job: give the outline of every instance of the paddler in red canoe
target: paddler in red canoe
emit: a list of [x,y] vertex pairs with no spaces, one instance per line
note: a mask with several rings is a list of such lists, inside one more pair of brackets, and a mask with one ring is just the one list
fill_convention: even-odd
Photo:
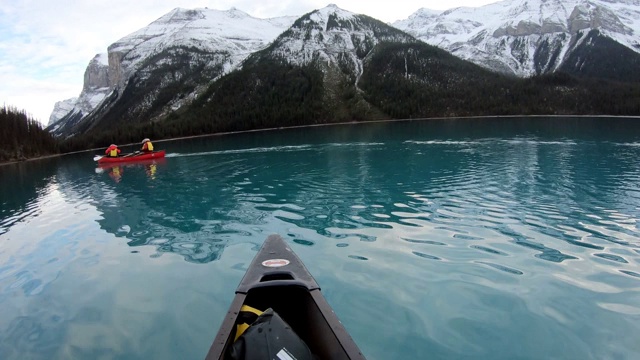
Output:
[[120,154],[121,150],[115,144],[111,144],[105,151],[106,156],[109,157],[116,157]]
[[141,151],[144,153],[148,153],[153,152],[154,148],[149,138],[146,138],[142,140],[142,147]]

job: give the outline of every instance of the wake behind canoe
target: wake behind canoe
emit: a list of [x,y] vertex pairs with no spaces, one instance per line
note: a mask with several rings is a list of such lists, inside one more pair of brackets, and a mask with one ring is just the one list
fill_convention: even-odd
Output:
[[[216,360],[229,359],[239,321],[239,316],[245,309],[242,305],[248,305],[251,309],[263,311],[271,308],[304,343],[317,359],[365,359],[361,352],[321,293],[319,286],[298,257],[279,235],[271,235],[267,239],[249,267],[238,287],[229,310],[207,355],[206,360]],[[253,352],[262,350],[266,354],[275,354],[285,350],[278,345],[271,349],[252,349]],[[248,336],[250,330],[246,330],[242,336]],[[246,344],[256,344],[247,341]],[[253,326],[260,321],[256,320]]]

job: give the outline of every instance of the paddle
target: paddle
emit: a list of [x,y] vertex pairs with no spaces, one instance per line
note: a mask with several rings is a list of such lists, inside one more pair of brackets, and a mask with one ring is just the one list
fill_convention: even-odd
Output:
[[129,157],[134,156],[140,153],[140,151],[136,151],[133,153],[131,153],[124,156],[122,157]]
[[93,160],[96,161],[97,161],[104,157],[105,156],[99,155],[95,155],[97,156],[94,156]]

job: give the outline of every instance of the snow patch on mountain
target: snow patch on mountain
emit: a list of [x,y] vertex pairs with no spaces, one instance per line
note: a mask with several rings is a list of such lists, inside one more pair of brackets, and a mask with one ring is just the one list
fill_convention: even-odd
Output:
[[362,61],[375,45],[384,40],[404,42],[416,39],[401,32],[393,33],[379,31],[377,20],[341,9],[333,3],[324,8],[317,10],[298,19],[290,29],[276,40],[272,54],[296,65],[306,65],[314,61],[331,65],[350,63],[355,69],[356,74],[362,72]]
[[[440,12],[426,9],[421,9],[405,20],[394,22],[394,26],[409,33],[430,44],[443,48],[464,59],[472,61],[488,68],[522,76],[528,76],[554,70],[560,66],[565,55],[575,47],[578,34],[594,29],[637,52],[640,52],[638,33],[640,26],[640,2],[636,0],[507,0],[475,8],[462,7]],[[541,49],[550,53],[540,53]]]
[[[223,62],[224,74],[232,71],[250,54],[265,47],[294,22],[297,17],[289,16],[267,19],[255,18],[235,8],[225,11],[202,8],[193,10],[177,8],[147,26],[113,43],[108,49],[108,53],[96,55],[90,62],[85,73],[84,86],[75,106],[65,114],[60,110],[51,116],[57,120],[75,112],[85,116],[97,108],[106,97],[114,91],[122,91],[129,80],[148,59],[170,48],[182,47],[186,49],[191,48],[204,52],[226,54],[218,59]],[[193,99],[196,94],[189,94],[184,100]],[[181,104],[174,104],[178,108]]]
[[225,11],[205,9],[185,9],[177,8],[144,28],[129,35],[117,41],[108,48],[110,63],[114,61],[119,62],[117,69],[118,73],[113,80],[117,83],[123,83],[138,68],[139,64],[152,55],[160,53],[167,48],[179,46],[188,47],[194,47],[204,51],[215,52],[228,52],[231,56],[228,67],[228,71],[232,70],[236,65],[252,53],[265,47],[282,32],[293,23],[296,17],[284,17],[272,19],[261,19],[255,18],[235,8]]
[[50,116],[49,121],[47,126],[54,124],[66,115],[71,112],[76,104],[78,97],[74,97],[69,99],[61,101],[55,103],[54,108]]

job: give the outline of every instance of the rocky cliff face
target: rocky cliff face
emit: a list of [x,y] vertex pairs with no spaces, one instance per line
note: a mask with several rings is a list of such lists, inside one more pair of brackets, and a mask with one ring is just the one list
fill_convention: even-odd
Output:
[[73,116],[75,118],[82,117],[91,112],[113,89],[109,79],[110,69],[108,64],[106,55],[102,54],[97,54],[90,62],[84,74],[84,83],[82,91],[79,97],[66,100],[56,103],[48,124],[53,129],[58,129],[64,127],[64,123],[56,124],[64,118]]
[[427,43],[441,47],[464,59],[469,60],[490,69],[523,77],[551,72],[560,69],[578,48],[591,45],[579,40],[592,30],[598,30],[599,36],[605,37],[637,53],[640,52],[640,45],[637,31],[640,27],[640,4],[635,0],[507,0],[477,8],[458,8],[442,12],[437,12],[423,9],[413,14],[410,18],[394,23],[395,26],[412,34]]
[[[137,117],[148,119],[162,115],[171,109],[177,108],[192,101],[206,84],[233,70],[250,54],[263,48],[293,23],[295,17],[285,17],[269,19],[256,19],[237,9],[226,11],[203,9],[187,10],[178,8],[138,31],[123,38],[109,46],[107,54],[99,54],[90,63],[85,73],[83,89],[74,107],[62,117],[58,111],[50,123],[50,131],[59,136],[68,136],[85,131],[91,126],[91,122],[109,112],[110,107],[127,102],[129,108],[124,114],[120,113],[119,118],[135,122]],[[175,85],[189,93],[163,99],[163,104],[157,104],[158,98],[176,90]],[[129,91],[127,99],[123,99],[124,91]],[[184,79],[191,79],[186,85]],[[201,76],[200,82],[195,80]]]
[[403,43],[416,41],[415,38],[368,16],[355,14],[339,8],[332,4],[322,9],[315,11],[300,18],[284,33],[276,39],[269,49],[269,56],[282,59],[291,64],[301,66],[315,63],[324,70],[325,80],[335,79],[341,74],[350,78],[353,77],[353,81],[356,87],[363,70],[363,62],[375,46],[382,42],[398,42]]
[[69,99],[57,102],[56,103],[52,112],[49,119],[47,126],[51,126],[52,125],[71,112],[75,106],[78,98],[74,97]]
[[365,92],[360,87],[360,81],[367,69],[367,63],[372,55],[381,45],[391,43],[401,45],[411,43],[429,47],[408,34],[371,17],[352,13],[332,5],[305,15],[296,20],[291,27],[275,39],[269,47],[253,54],[244,62],[242,67],[211,85],[207,92],[200,97],[193,107],[187,108],[183,114],[192,122],[220,131],[228,131],[261,127],[275,127],[307,123],[325,123],[386,116],[378,108],[367,101]]
[[111,85],[109,78],[110,69],[107,62],[104,61],[104,55],[98,55],[91,60],[85,72],[84,77],[84,82],[83,91],[90,91],[101,88],[110,87]]
[[128,126],[160,121],[176,110],[191,104],[222,77],[234,73],[250,62],[266,57],[300,67],[311,65],[323,71],[326,101],[343,102],[335,89],[355,86],[355,91],[342,96],[366,107],[366,101],[360,95],[359,81],[363,74],[366,60],[373,48],[382,43],[405,43],[416,41],[413,36],[491,70],[524,77],[561,71],[580,76],[598,77],[623,81],[640,81],[637,69],[640,65],[640,45],[637,31],[640,27],[640,2],[633,0],[507,0],[477,8],[456,8],[444,12],[421,9],[409,18],[395,23],[393,28],[365,15],[356,15],[332,5],[298,18],[256,19],[238,10],[220,11],[205,9],[176,9],[146,27],[119,40],[110,46],[107,54],[95,56],[87,68],[83,90],[72,109],[62,115],[70,102],[60,105],[52,116],[49,129],[58,136],[71,136],[100,127],[107,129],[123,123]]

